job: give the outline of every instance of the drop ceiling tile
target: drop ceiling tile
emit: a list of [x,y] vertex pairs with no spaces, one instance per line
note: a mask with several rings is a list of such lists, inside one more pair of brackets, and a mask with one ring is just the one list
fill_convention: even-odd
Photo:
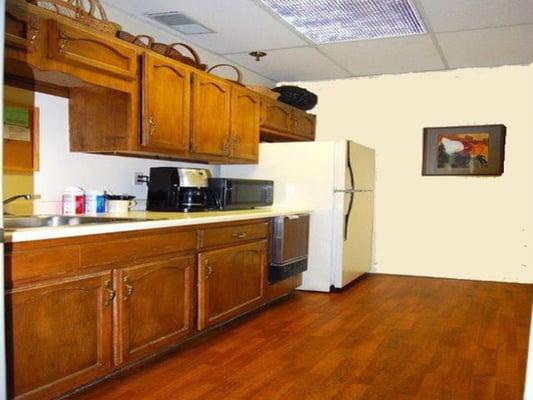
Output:
[[487,29],[472,31],[445,33],[437,34],[438,43],[439,42],[447,60],[451,68],[470,67],[482,67],[519,64],[528,64],[533,62],[533,48],[531,38],[533,38],[533,25],[523,25],[512,27]]
[[227,0],[223,1],[203,0],[150,0],[106,0],[112,5],[125,11],[139,16],[143,16],[148,13],[159,13],[175,11],[181,12],[215,32],[213,33],[190,35],[180,35],[190,42],[219,54],[249,51],[259,49],[287,48],[301,46],[307,44],[297,34],[277,20],[266,11],[249,0]]
[[226,57],[250,69],[277,81],[294,81],[313,80],[332,79],[349,77],[349,75],[317,50],[309,47],[286,49],[269,51],[267,56],[258,62],[246,53],[227,55]]
[[419,0],[422,5],[432,29],[436,32],[445,32],[498,27],[519,24],[524,24],[533,23],[533,0]]
[[373,40],[324,45],[319,48],[341,65],[347,69],[355,76],[411,72],[444,69],[444,65],[430,37],[426,35],[377,40]]

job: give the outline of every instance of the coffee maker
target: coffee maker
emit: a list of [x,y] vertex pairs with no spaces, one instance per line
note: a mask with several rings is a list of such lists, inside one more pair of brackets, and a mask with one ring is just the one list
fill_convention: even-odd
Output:
[[150,176],[148,186],[147,211],[167,211],[190,212],[209,211],[217,209],[217,201],[211,189],[209,188],[208,181],[211,176],[210,171],[206,169],[186,168],[159,167],[150,169]]

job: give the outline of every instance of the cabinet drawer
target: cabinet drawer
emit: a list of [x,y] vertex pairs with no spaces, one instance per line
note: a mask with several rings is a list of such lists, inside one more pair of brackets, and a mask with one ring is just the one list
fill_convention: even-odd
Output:
[[230,244],[252,240],[258,240],[267,238],[269,233],[269,224],[265,222],[255,224],[207,229],[203,230],[201,236],[201,247],[209,247]]
[[171,253],[193,250],[197,248],[197,236],[196,231],[185,231],[183,232],[177,232],[149,235],[124,239],[113,240],[102,243],[90,243],[81,245],[81,250],[80,259],[82,268],[86,268],[94,266],[122,262],[126,262],[139,259]]
[[5,283],[6,287],[10,288],[17,285],[39,280],[56,278],[71,274],[79,267],[79,246],[68,246],[54,247],[24,251],[7,252],[5,259],[5,270],[6,276]]
[[137,55],[135,50],[119,43],[97,35],[93,32],[89,33],[79,29],[50,20],[49,23],[49,32],[48,55],[50,59],[77,66],[129,80],[135,80],[137,76]]

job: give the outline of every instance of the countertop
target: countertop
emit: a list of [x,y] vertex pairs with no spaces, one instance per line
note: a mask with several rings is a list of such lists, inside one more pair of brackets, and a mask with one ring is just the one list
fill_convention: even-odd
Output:
[[164,228],[205,224],[248,220],[307,213],[311,213],[311,210],[303,208],[266,207],[249,210],[200,212],[190,213],[158,212],[134,211],[127,214],[99,214],[103,217],[148,219],[145,221],[139,221],[82,225],[72,226],[28,228],[5,232],[5,243],[63,238],[139,230]]

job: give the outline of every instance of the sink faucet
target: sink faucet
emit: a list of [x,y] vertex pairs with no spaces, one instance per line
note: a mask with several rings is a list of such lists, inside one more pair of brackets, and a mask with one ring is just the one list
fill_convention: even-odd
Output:
[[[22,194],[20,195],[16,195],[3,200],[3,204],[4,206],[14,202],[20,199],[31,200],[36,198],[37,196],[30,194]],[[4,211],[4,215],[13,215],[9,213],[8,213]]]
[[22,199],[29,200],[33,199],[33,195],[31,194],[23,194],[19,195],[16,195],[3,200],[3,205],[6,205],[11,203],[19,199]]

